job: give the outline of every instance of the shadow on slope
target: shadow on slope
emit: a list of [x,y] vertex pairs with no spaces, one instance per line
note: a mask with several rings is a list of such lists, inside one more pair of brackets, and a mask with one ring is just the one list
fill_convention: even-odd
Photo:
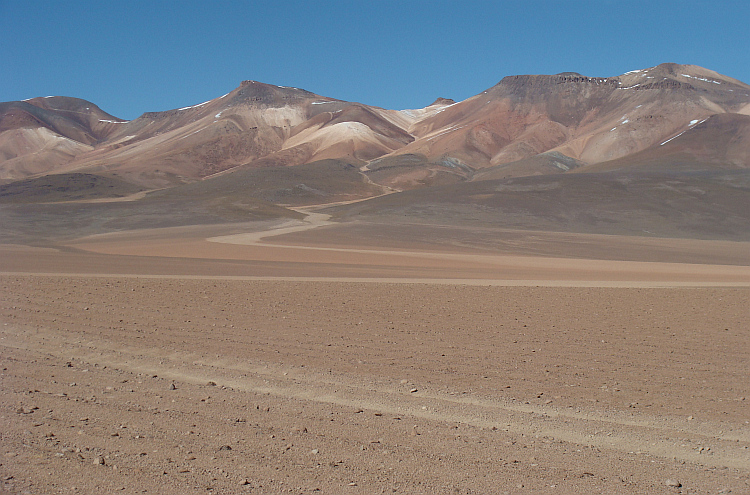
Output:
[[69,173],[43,176],[38,178],[21,180],[0,185],[0,203],[30,203],[76,201],[109,198],[119,198],[140,192],[145,189],[116,178],[84,173]]
[[340,220],[362,220],[392,224],[416,223],[438,225],[466,225],[547,231],[750,241],[750,171],[728,171],[675,174],[567,174],[481,181],[402,192],[349,205],[336,206],[324,210]]
[[404,190],[442,185],[454,184],[466,180],[473,173],[472,169],[456,160],[448,158],[437,159],[430,161],[422,154],[405,154],[390,156],[370,161],[367,167],[366,175],[373,181],[390,188]]
[[324,160],[290,167],[280,167],[238,170],[185,185],[152,193],[151,198],[198,198],[208,200],[236,201],[254,198],[280,205],[298,206],[354,200],[378,195],[382,193],[381,187],[368,182],[356,165],[340,160]]

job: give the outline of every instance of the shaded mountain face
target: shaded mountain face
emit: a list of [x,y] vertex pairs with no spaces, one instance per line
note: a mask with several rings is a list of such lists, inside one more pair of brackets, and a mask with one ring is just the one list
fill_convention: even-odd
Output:
[[246,170],[338,160],[356,167],[372,182],[397,190],[512,177],[602,171],[633,167],[645,170],[678,167],[691,169],[748,167],[748,120],[750,116],[750,86],[707,69],[687,65],[665,64],[615,77],[599,78],[573,74],[509,76],[480,94],[460,102],[441,98],[423,109],[395,111],[323,97],[301,89],[246,81],[228,94],[203,103],[164,112],[149,112],[129,122],[117,119],[85,100],[61,97],[36,98],[22,102],[0,103],[0,179],[5,182],[52,173],[89,173],[111,175],[145,188],[165,187]]

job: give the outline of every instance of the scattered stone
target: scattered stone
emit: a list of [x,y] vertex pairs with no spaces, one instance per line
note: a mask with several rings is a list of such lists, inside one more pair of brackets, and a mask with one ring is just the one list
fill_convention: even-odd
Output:
[[176,387],[174,383],[171,383],[169,389],[170,390],[176,390]]
[[222,451],[231,451],[232,449],[232,447],[228,445],[223,445],[217,450]]
[[[209,386],[217,386],[217,383],[213,381],[208,381],[207,384]],[[250,484],[248,483],[250,482],[246,483],[246,484]],[[247,481],[246,479],[245,481]]]
[[105,461],[103,457],[99,456],[95,458],[93,462],[94,465],[105,465]]
[[319,450],[317,449],[312,449],[311,452],[313,454],[318,454],[319,452]]
[[416,388],[412,388],[411,390],[410,388],[410,393],[414,393],[418,392],[418,389]]
[[682,485],[681,482],[675,479],[668,479],[664,482],[666,486],[678,488],[683,486]]
[[251,482],[247,479],[243,479],[240,483],[240,485],[249,485],[250,483]]

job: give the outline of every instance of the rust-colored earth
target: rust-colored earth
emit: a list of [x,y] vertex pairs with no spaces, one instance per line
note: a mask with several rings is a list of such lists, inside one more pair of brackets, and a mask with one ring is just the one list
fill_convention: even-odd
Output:
[[623,493],[750,493],[750,350],[747,340],[750,317],[750,252],[746,243],[496,231],[491,245],[473,242],[467,230],[415,226],[407,243],[397,229],[328,224],[325,216],[312,216],[261,234],[195,227],[91,236],[51,247],[0,245],[0,396],[1,492],[42,494],[75,493]]

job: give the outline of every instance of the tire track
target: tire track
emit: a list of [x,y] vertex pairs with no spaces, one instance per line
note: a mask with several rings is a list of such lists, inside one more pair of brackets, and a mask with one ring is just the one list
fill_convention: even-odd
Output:
[[[207,359],[195,353],[173,352],[165,355],[161,349],[118,345],[105,340],[79,340],[50,329],[33,329],[5,324],[0,332],[0,347],[18,348],[66,359],[75,358],[94,364],[161,376],[177,381],[201,384],[211,381],[238,391],[376,411],[389,415],[418,417],[429,421],[462,423],[476,427],[546,438],[630,454],[647,455],[717,468],[732,468],[750,471],[750,430],[747,426],[651,417],[620,412],[606,413],[522,404],[494,398],[455,396],[450,393],[376,377],[336,374],[259,362],[250,362],[228,359]],[[698,442],[685,442],[686,435],[699,438]]]

